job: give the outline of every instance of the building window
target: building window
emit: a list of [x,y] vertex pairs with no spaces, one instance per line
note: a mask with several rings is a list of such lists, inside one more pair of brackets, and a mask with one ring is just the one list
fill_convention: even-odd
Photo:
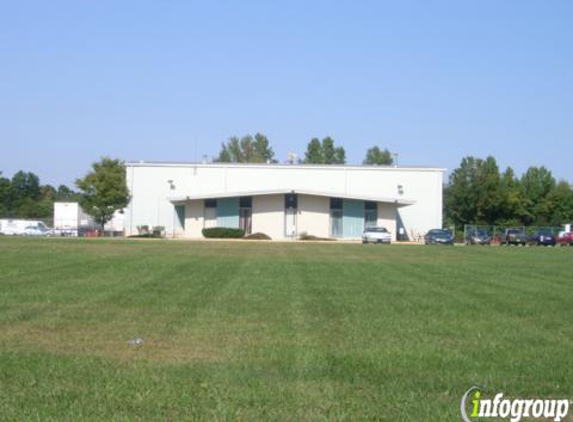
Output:
[[184,230],[185,228],[185,205],[175,205],[175,210],[177,218],[176,225],[179,226],[175,228],[178,230]]
[[251,234],[252,228],[252,197],[240,197],[239,202],[239,228],[245,231],[245,234]]
[[217,226],[217,199],[206,199],[204,202],[204,228],[211,228]]
[[334,237],[339,237],[343,236],[343,200],[339,198],[330,198],[330,235]]
[[364,227],[372,227],[377,225],[377,203],[372,201],[365,201],[364,206]]
[[298,199],[297,194],[292,193],[290,194],[286,194],[285,197],[285,209],[297,209],[298,207]]
[[252,208],[252,197],[248,196],[249,197],[240,197],[239,200],[239,207],[242,208]]

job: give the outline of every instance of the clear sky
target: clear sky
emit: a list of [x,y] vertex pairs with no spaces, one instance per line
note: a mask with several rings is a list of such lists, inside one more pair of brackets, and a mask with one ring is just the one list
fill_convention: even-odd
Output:
[[546,165],[558,177],[573,181],[573,1],[569,0],[329,1],[310,0],[224,1],[0,0],[0,170],[10,177],[18,168],[36,172],[44,183],[69,183],[86,172],[90,163],[105,155],[130,160],[200,160],[202,155],[216,156],[221,142],[233,135],[262,132],[268,136],[280,162],[290,150],[303,154],[309,138],[330,136],[346,148],[349,163],[360,163],[368,146],[378,145],[399,153],[399,165],[423,165],[456,168],[464,155],[494,155],[502,167],[511,165],[519,174],[531,165]]

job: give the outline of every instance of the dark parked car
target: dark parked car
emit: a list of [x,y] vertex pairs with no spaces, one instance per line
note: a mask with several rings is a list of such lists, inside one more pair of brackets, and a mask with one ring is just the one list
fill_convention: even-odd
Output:
[[503,243],[507,245],[525,245],[529,240],[527,236],[522,230],[518,229],[507,229],[505,233],[504,241]]
[[478,229],[474,231],[467,234],[466,240],[466,244],[471,245],[489,245],[492,241],[492,237],[488,235],[487,231]]
[[530,239],[530,243],[539,246],[539,245],[550,246],[556,246],[556,239],[552,232],[548,230],[538,230],[532,235]]
[[433,229],[428,231],[425,237],[425,244],[446,244],[453,245],[454,241],[454,237],[453,233],[449,230],[441,229]]
[[558,243],[562,246],[567,246],[565,245],[573,246],[573,232],[565,232],[560,235],[558,239]]

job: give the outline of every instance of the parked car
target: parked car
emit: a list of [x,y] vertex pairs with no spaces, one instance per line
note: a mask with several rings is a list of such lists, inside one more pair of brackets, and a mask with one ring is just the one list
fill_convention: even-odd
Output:
[[558,239],[558,243],[562,246],[573,246],[573,232],[564,232],[564,233],[560,235]]
[[362,239],[363,243],[381,243],[390,244],[392,239],[391,233],[384,227],[374,226],[365,228],[363,232]]
[[528,238],[526,234],[520,229],[506,229],[503,243],[506,245],[521,245],[525,246],[528,242]]
[[474,231],[467,234],[466,241],[466,245],[489,245],[492,241],[492,237],[484,230],[479,229]]
[[426,245],[433,244],[443,244],[454,245],[454,237],[453,233],[449,230],[445,229],[432,229],[426,233],[425,237],[424,237]]
[[35,226],[29,226],[24,229],[23,234],[23,235],[28,236],[50,236],[52,235],[52,231],[46,227],[44,226],[37,225]]
[[540,245],[551,246],[555,246],[556,242],[556,239],[552,232],[548,230],[537,230],[529,239],[530,243],[538,246]]

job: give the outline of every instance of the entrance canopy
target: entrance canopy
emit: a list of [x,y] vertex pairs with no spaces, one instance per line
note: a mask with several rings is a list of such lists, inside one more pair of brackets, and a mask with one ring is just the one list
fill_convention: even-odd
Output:
[[315,191],[309,190],[293,190],[284,189],[280,190],[243,191],[230,192],[212,193],[192,194],[183,196],[167,198],[174,204],[197,200],[212,199],[227,198],[249,196],[258,196],[284,194],[293,194],[350,199],[378,202],[393,204],[398,207],[401,207],[415,204],[415,201],[407,199],[382,197],[374,195],[350,195],[338,192]]

